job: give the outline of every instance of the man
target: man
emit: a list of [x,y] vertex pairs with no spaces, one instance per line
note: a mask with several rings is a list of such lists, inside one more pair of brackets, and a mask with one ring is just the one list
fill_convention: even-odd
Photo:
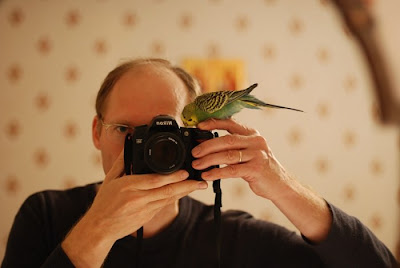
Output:
[[[357,220],[345,214],[292,178],[279,163],[270,150],[266,141],[257,131],[232,120],[212,120],[202,123],[198,127],[205,130],[221,129],[228,131],[230,135],[205,141],[193,149],[192,153],[197,159],[192,164],[195,169],[203,169],[213,165],[226,164],[226,167],[213,169],[202,174],[206,181],[239,177],[247,181],[251,190],[257,195],[273,202],[301,232],[302,237],[271,223],[256,220],[244,212],[234,211],[222,213],[221,252],[220,258],[215,241],[212,208],[185,196],[194,191],[207,188],[207,183],[188,179],[188,173],[182,170],[169,174],[124,175],[123,147],[125,135],[134,131],[134,127],[149,123],[156,115],[169,114],[180,123],[180,114],[185,104],[193,100],[199,89],[195,81],[184,71],[163,60],[146,59],[127,62],[113,70],[105,79],[97,97],[96,112],[92,127],[94,145],[101,151],[104,169],[106,176],[102,184],[93,184],[64,191],[46,191],[30,196],[17,214],[9,239],[6,253],[2,267],[102,267],[134,267],[140,257],[140,267],[217,267],[219,263],[223,267],[318,267],[327,265],[341,267],[395,267],[396,261],[387,248],[367,229]],[[136,237],[136,231],[144,226],[144,240],[140,250]]]

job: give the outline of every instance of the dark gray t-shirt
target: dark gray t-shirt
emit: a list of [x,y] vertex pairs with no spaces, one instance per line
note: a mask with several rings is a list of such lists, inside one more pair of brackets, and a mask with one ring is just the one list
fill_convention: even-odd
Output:
[[[396,261],[388,249],[364,226],[356,219],[346,214],[330,204],[333,217],[333,223],[328,239],[317,245],[312,245],[304,238],[278,225],[253,218],[250,214],[240,211],[227,211],[222,213],[221,222],[221,267],[397,267]],[[60,246],[67,233],[89,208],[95,197],[96,183],[63,191],[45,191],[34,194],[25,201],[17,214],[10,233],[2,268],[15,267],[74,267]],[[153,237],[144,239],[140,255],[141,267],[217,267],[218,262],[213,208],[189,197],[185,197],[179,202],[180,209],[177,217],[168,228]],[[132,236],[127,236],[115,242],[105,261],[104,267],[135,267],[137,240]]]

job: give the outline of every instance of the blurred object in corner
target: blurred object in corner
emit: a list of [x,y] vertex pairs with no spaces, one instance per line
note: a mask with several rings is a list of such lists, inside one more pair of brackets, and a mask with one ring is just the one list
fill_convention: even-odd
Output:
[[386,124],[400,125],[400,74],[396,76],[395,71],[400,69],[400,55],[396,49],[389,49],[399,47],[392,43],[400,41],[396,40],[400,35],[390,34],[385,36],[382,27],[382,18],[396,19],[398,23],[391,26],[391,29],[398,31],[398,27],[400,20],[399,16],[380,16],[379,20],[373,17],[371,11],[371,6],[375,1],[359,0],[333,0],[340,12],[348,28],[358,41],[368,62],[375,88],[377,99],[379,104],[381,121]]

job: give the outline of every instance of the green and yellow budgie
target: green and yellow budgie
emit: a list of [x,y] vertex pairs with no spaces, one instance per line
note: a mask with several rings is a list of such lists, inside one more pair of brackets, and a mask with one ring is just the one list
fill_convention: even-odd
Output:
[[199,96],[191,103],[185,106],[181,115],[182,120],[185,126],[196,126],[197,124],[210,118],[222,119],[226,119],[239,112],[244,108],[256,109],[260,109],[260,107],[287,109],[302,112],[304,112],[297,109],[281,106],[266,103],[249,94],[258,84],[254,84],[247,89],[236,91],[217,91],[203,94]]

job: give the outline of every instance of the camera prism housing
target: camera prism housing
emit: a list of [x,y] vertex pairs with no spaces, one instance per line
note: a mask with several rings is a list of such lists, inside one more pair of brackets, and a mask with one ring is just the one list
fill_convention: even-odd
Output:
[[189,179],[202,181],[201,175],[203,171],[209,170],[218,166],[213,166],[203,170],[197,170],[192,167],[192,161],[196,159],[191,154],[192,149],[203,141],[217,137],[217,133],[213,134],[212,132],[198,129],[199,128],[191,128],[179,127],[174,118],[168,115],[160,115],[153,118],[150,125],[144,125],[136,127],[133,135],[127,135],[125,141],[124,153],[125,169],[125,174],[148,174],[152,173],[169,174],[178,170],[183,169],[189,173]]

